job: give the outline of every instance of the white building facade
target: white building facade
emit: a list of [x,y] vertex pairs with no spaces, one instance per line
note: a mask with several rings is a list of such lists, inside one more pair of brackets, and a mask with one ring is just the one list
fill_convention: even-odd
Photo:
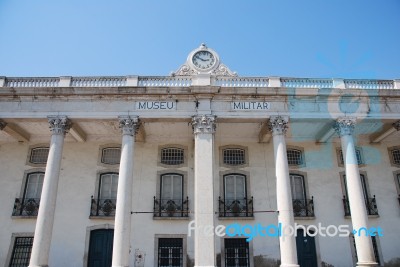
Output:
[[[185,63],[171,76],[155,76],[20,78],[0,77],[0,203],[4,204],[0,212],[0,266],[60,267],[191,266],[255,267],[260,266],[308,267],[347,266],[381,266],[400,262],[400,80],[317,79],[270,77],[240,77],[221,62],[216,52],[203,45],[191,52]],[[301,226],[291,235],[272,236],[276,228],[285,229]],[[248,234],[261,226],[269,227],[247,242]],[[232,231],[228,236],[214,233],[224,231],[224,226],[231,230],[244,228],[244,233]],[[341,237],[335,229],[350,229]],[[319,232],[314,226],[330,228]]]

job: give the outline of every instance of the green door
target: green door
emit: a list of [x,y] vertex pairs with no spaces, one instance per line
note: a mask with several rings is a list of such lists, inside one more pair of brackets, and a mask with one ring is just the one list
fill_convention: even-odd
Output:
[[99,230],[95,230],[91,231],[90,238],[89,250],[88,263],[88,267],[111,267],[112,261],[113,237],[114,229],[101,229]]
[[317,267],[317,260],[316,253],[315,238],[312,236],[308,236],[307,234],[304,238],[303,233],[304,233],[302,229],[299,229],[297,232],[296,242],[298,263],[301,267]]

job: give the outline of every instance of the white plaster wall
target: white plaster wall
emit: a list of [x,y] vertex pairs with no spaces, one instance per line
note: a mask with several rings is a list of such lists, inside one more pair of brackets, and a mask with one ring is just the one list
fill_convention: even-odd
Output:
[[[85,255],[86,229],[92,225],[113,224],[113,220],[89,219],[90,196],[95,194],[95,184],[98,171],[108,169],[97,164],[99,147],[108,142],[71,143],[67,142],[64,147],[62,166],[60,178],[50,259],[50,266],[65,267],[82,267]],[[308,183],[308,194],[314,196],[316,217],[314,220],[295,220],[299,223],[314,224],[320,222],[324,225],[351,224],[351,220],[343,217],[342,192],[339,173],[345,169],[337,166],[336,149],[340,144],[317,145],[312,143],[288,141],[288,145],[303,146],[306,153],[306,167],[295,169],[307,173]],[[365,154],[373,154],[378,159],[359,169],[367,173],[371,195],[376,195],[380,218],[369,218],[370,226],[381,226],[384,230],[384,236],[379,238],[383,259],[386,261],[399,256],[400,239],[398,233],[400,210],[392,172],[399,169],[390,165],[386,144],[372,146],[368,145],[369,149],[364,149]],[[0,266],[4,266],[9,248],[12,233],[33,232],[36,220],[11,218],[14,198],[19,197],[24,171],[33,168],[26,165],[26,158],[30,144],[2,143],[0,147],[0,201],[3,207],[0,211]],[[133,190],[133,211],[153,211],[153,198],[156,194],[157,171],[166,169],[157,165],[158,146],[168,144],[180,144],[188,147],[188,166],[178,169],[188,173],[187,189],[190,202],[190,210],[193,210],[193,142],[189,130],[185,138],[150,138],[144,143],[136,143]],[[222,136],[217,136],[215,144],[215,167],[214,171],[215,211],[218,211],[217,198],[221,195],[219,181],[219,171],[228,169],[219,166],[219,147],[227,145],[239,145],[248,147],[250,165],[242,169],[250,173],[250,190],[249,195],[254,197],[254,210],[276,210],[276,186],[272,143],[262,144],[255,142],[245,142],[241,139],[224,140]],[[146,252],[146,267],[154,266],[154,235],[159,234],[187,234],[187,225],[194,215],[190,214],[190,220],[154,220],[151,214],[132,214],[131,266],[133,266],[135,248]],[[318,237],[318,248],[320,259],[335,266],[349,266],[353,265],[349,238],[339,237],[334,238]],[[277,238],[267,237],[256,237],[253,242],[253,256],[260,255],[271,258],[279,259],[279,243]],[[239,223],[260,223],[265,225],[278,223],[276,213],[255,213],[255,220],[240,220]],[[191,259],[195,258],[193,237],[187,238],[187,251]],[[216,224],[228,224],[235,220],[219,220],[216,214]],[[216,252],[221,253],[221,240],[216,238]]]

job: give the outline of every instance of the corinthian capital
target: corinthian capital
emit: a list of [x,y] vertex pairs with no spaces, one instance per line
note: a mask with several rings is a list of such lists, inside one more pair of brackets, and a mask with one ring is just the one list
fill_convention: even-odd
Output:
[[271,116],[268,122],[268,126],[273,135],[285,135],[287,131],[288,127],[288,123],[289,119],[287,116]]
[[192,121],[191,123],[194,134],[201,133],[211,133],[209,134],[215,133],[216,129],[216,116],[212,115],[200,115],[198,116],[194,116],[192,117]]
[[356,122],[356,118],[352,117],[340,117],[342,118],[338,118],[333,127],[339,136],[350,135],[352,135],[354,131],[354,129]]
[[48,117],[49,127],[53,135],[65,135],[71,127],[71,121],[65,116],[50,116]]
[[124,135],[128,135],[135,136],[141,124],[140,120],[138,116],[120,116],[119,119],[119,128],[123,129],[122,130],[122,134]]

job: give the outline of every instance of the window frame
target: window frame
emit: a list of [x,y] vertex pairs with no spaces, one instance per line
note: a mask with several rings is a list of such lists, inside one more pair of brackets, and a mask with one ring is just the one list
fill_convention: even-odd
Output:
[[[339,146],[337,149],[336,147],[336,152],[338,167],[345,167],[345,161],[341,146],[340,148]],[[356,158],[357,156],[357,152],[359,153],[361,162],[359,163],[358,164],[359,167],[364,167],[365,165],[365,160],[363,151],[361,147],[356,146],[355,148],[356,154]],[[343,157],[343,161],[341,160]],[[358,162],[358,157],[357,160]]]
[[[188,165],[188,147],[183,145],[173,144],[165,144],[167,145],[162,145],[158,146],[157,165],[158,166],[171,169],[178,168],[187,167]],[[183,162],[182,164],[172,165],[165,164],[161,162],[162,150],[167,148],[173,148],[182,149],[183,151]]]
[[287,158],[288,166],[292,169],[294,169],[306,167],[306,160],[305,156],[304,149],[303,147],[294,146],[290,145],[287,145],[286,150],[286,157],[289,150],[294,150],[299,151],[301,156],[302,162],[301,164],[289,164],[289,160]]
[[[373,250],[375,259],[375,261],[377,256],[379,260],[377,267],[378,266],[384,266],[384,262],[383,260],[381,247],[380,240],[378,235],[374,236],[369,236],[371,237],[371,241],[373,246]],[[354,266],[358,265],[357,264],[357,256],[355,242],[355,238],[353,234],[350,234],[349,237],[351,249],[352,258]],[[374,243],[373,239],[375,239],[375,243],[376,247],[374,247]],[[375,250],[376,252],[378,255],[375,254]]]
[[[226,145],[224,146],[220,146],[219,149],[219,163],[221,167],[224,167],[232,169],[240,169],[245,167],[249,167],[249,156],[248,147],[239,145]],[[245,163],[240,165],[233,165],[225,164],[224,161],[224,150],[226,150],[227,149],[239,149],[244,150],[244,157]]]
[[26,162],[25,164],[29,166],[36,167],[46,167],[47,162],[47,160],[46,163],[33,163],[29,160],[31,160],[32,151],[35,149],[42,148],[48,148],[50,153],[50,147],[48,143],[40,143],[42,144],[37,144],[29,146],[27,155]]
[[400,167],[400,161],[399,163],[395,163],[393,155],[393,151],[396,150],[400,151],[400,146],[391,146],[393,147],[388,147],[389,158],[390,160],[391,166],[396,167]]
[[12,233],[11,236],[9,245],[9,249],[6,258],[5,266],[9,266],[11,262],[14,250],[14,248],[15,242],[17,238],[29,237],[33,238],[34,237],[34,233],[32,232],[23,232],[19,233]]
[[398,170],[393,172],[394,180],[396,188],[397,193],[400,198],[400,170]]
[[102,162],[103,150],[109,148],[119,148],[122,152],[122,148],[121,144],[113,143],[109,143],[111,144],[106,144],[99,146],[98,157],[97,163],[100,167],[101,166],[109,168],[117,167],[121,164],[120,163],[114,164],[110,164],[104,163]]
[[226,263],[225,246],[225,240],[228,239],[236,239],[240,238],[245,240],[244,241],[248,244],[249,253],[249,267],[254,267],[254,257],[253,244],[253,240],[252,240],[249,242],[247,242],[245,236],[244,238],[240,236],[235,236],[231,237],[222,237],[221,240],[221,267],[225,267]]
[[158,266],[158,262],[159,240],[161,238],[178,238],[182,239],[182,255],[183,259],[182,263],[184,267],[187,266],[187,235],[185,234],[155,234],[154,239],[154,266]]

